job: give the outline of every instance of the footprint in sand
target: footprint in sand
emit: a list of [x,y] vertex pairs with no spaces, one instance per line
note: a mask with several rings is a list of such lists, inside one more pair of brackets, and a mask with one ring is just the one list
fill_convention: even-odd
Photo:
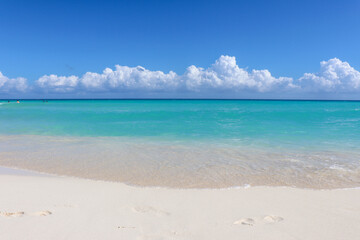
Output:
[[243,225],[252,226],[258,223],[262,223],[269,224],[280,222],[284,220],[285,219],[279,216],[272,215],[268,215],[262,218],[243,218],[236,221],[232,224],[239,225]]
[[52,212],[45,210],[47,211],[41,211],[33,213],[32,215],[37,216],[47,216],[52,214]]
[[136,229],[136,227],[132,226],[119,226],[116,228],[121,229]]
[[[7,217],[17,217],[22,216],[26,213],[21,211],[22,212],[0,212],[0,216]],[[47,211],[41,211],[33,213],[32,213],[29,215],[36,216],[47,216],[52,214],[52,212],[45,210]]]
[[268,215],[267,217],[266,215],[263,219],[264,222],[267,223],[274,223],[283,221],[284,219],[281,217],[280,216]]
[[7,217],[18,217],[24,215],[24,212],[0,212],[0,216]]
[[133,211],[139,213],[149,213],[154,214],[158,216],[169,216],[170,214],[171,213],[158,209],[154,208],[150,206],[137,206],[132,208]]
[[234,222],[233,224],[240,225],[244,225],[253,226],[255,224],[255,220],[251,218],[244,218],[240,219]]

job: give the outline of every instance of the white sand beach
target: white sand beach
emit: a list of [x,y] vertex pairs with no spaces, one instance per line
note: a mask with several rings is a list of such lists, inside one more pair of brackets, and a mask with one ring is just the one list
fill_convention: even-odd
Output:
[[322,190],[314,190],[283,187],[259,187],[224,189],[175,189],[135,187],[117,183],[33,174],[2,168],[0,176],[0,240],[33,239],[41,240],[46,239],[166,239],[202,240],[219,239],[295,239],[313,240],[326,239],[360,239],[360,189]]

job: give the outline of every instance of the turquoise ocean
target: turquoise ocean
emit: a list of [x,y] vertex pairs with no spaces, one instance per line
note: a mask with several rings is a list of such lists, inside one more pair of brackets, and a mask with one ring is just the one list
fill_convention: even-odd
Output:
[[45,102],[41,100],[21,100],[21,102],[0,100],[0,165],[56,174],[110,181],[118,181],[133,185],[148,186],[160,186],[180,188],[217,188],[243,186],[291,186],[305,188],[343,188],[360,186],[360,101],[287,101],[265,100],[49,100]]

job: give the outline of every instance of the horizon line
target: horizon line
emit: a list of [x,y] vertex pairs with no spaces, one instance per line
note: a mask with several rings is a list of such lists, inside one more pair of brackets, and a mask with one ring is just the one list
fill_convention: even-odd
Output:
[[23,100],[21,101],[38,100],[40,101],[45,100],[225,100],[252,101],[351,101],[356,102],[360,101],[360,99],[294,99],[282,99],[262,98],[9,98],[5,99],[0,99],[0,101],[12,101]]

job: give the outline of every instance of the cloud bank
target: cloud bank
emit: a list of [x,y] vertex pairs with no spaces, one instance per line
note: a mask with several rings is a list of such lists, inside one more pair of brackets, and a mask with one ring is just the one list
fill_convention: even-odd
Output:
[[290,77],[273,77],[269,70],[253,70],[249,71],[237,65],[235,57],[229,56],[222,56],[206,69],[192,65],[188,67],[181,76],[172,71],[165,73],[161,71],[151,71],[140,66],[132,67],[116,65],[115,69],[107,68],[101,73],[88,72],[81,76],[68,76],[44,75],[31,84],[24,78],[9,78],[0,73],[0,94],[11,94],[32,93],[41,96],[63,96],[67,94],[75,96],[79,94],[90,97],[94,94],[108,94],[120,98],[131,92],[138,97],[149,96],[146,94],[154,94],[151,96],[160,96],[165,93],[169,96],[193,96],[210,97],[217,93],[226,94],[241,98],[245,92],[249,96],[281,96],[305,96],[313,94],[353,94],[360,93],[360,72],[356,70],[347,63],[335,58],[320,63],[320,71],[316,73],[306,73],[297,80]]
[[311,91],[341,92],[360,92],[360,72],[356,70],[352,67],[347,62],[343,62],[336,58],[334,58],[327,61],[322,61],[320,64],[320,73],[305,73],[299,80],[299,84],[304,90]]
[[11,91],[24,92],[26,91],[28,87],[26,79],[21,77],[15,78],[9,78],[3,75],[1,71],[0,74],[0,93],[6,93]]

